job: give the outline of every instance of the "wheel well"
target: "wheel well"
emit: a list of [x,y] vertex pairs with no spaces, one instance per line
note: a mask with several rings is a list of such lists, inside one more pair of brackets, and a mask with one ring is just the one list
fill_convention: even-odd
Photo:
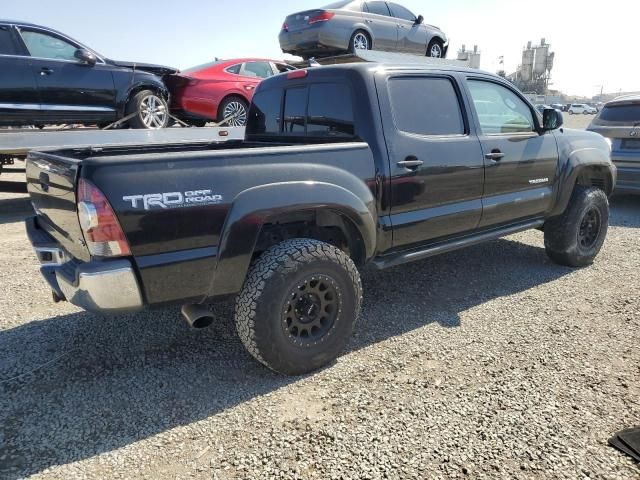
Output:
[[330,210],[311,211],[290,213],[273,218],[263,225],[254,250],[254,258],[272,246],[286,240],[296,238],[310,238],[331,244],[345,252],[358,265],[364,264],[366,257],[364,242],[358,229],[350,219],[340,213]]
[[592,166],[581,171],[576,181],[576,185],[579,185],[587,187],[596,187],[602,189],[607,195],[611,194],[613,190],[612,179],[609,172],[605,167],[597,166]]
[[373,49],[373,38],[370,32],[363,28],[358,28],[352,33],[351,40],[352,40],[356,34],[356,33],[361,32],[366,35],[369,41],[371,49]]
[[169,96],[168,91],[162,89],[154,85],[140,85],[131,89],[128,94],[125,104],[126,107],[129,102],[135,95],[144,90],[148,90],[161,95],[168,103],[169,101]]
[[440,44],[444,45],[444,40],[441,38],[437,36],[435,36],[430,40],[429,45],[431,45],[434,41],[438,41]]
[[221,117],[222,112],[221,111],[222,106],[224,102],[231,98],[236,98],[240,99],[244,102],[249,106],[250,105],[250,101],[239,93],[233,93],[226,95],[220,102],[217,109],[216,116],[217,121],[223,120]]

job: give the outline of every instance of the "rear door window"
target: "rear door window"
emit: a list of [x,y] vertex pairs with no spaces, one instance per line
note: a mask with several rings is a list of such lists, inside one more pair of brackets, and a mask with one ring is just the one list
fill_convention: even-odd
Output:
[[394,77],[390,79],[389,84],[390,96],[394,120],[398,130],[412,134],[438,136],[455,135],[461,135],[466,132],[458,95],[451,79],[440,77],[412,77]]
[[392,16],[387,6],[386,2],[378,1],[370,1],[372,2],[367,2],[368,12],[374,14],[382,15],[387,16]]
[[19,55],[17,50],[12,36],[12,32],[9,26],[0,25],[0,54],[5,55]]
[[246,76],[255,77],[263,79],[271,77],[274,73],[270,63],[268,62],[248,62],[242,65],[240,72],[241,75]]

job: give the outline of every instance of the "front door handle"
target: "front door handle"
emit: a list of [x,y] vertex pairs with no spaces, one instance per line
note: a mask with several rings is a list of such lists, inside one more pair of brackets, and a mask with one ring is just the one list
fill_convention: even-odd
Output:
[[41,70],[40,75],[43,76],[50,75],[55,72],[54,71],[53,69],[47,67],[43,67]]
[[397,166],[402,168],[406,168],[411,170],[415,170],[419,167],[423,165],[424,163],[423,161],[416,158],[417,157],[409,156],[411,157],[407,157],[404,161],[401,161],[397,162]]
[[504,158],[505,154],[499,150],[498,149],[494,149],[491,153],[486,154],[485,157],[486,159],[491,160],[498,162]]

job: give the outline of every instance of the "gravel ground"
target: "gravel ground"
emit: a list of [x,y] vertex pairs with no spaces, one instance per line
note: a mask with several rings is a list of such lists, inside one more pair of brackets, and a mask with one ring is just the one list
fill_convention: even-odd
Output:
[[328,478],[640,478],[640,467],[605,443],[614,431],[640,423],[640,249],[640,197],[613,198],[612,226],[604,249],[594,266],[576,271],[552,264],[544,254],[541,232],[533,231],[380,273],[364,271],[364,312],[349,350],[330,367],[313,375],[294,379],[276,376],[249,359],[234,332],[229,304],[215,306],[220,321],[207,331],[190,332],[175,309],[109,319],[85,313],[67,304],[54,305],[31,252],[19,216],[0,216],[0,278],[6,294],[0,298],[0,478],[198,478],[207,479]]

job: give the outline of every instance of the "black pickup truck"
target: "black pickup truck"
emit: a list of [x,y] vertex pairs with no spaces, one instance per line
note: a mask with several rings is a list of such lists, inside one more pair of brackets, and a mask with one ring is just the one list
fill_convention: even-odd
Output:
[[131,311],[174,303],[183,305],[183,315],[194,328],[208,326],[213,320],[205,304],[235,295],[237,331],[252,356],[272,369],[285,374],[299,374],[319,368],[338,356],[348,341],[361,307],[362,288],[358,269],[367,264],[384,269],[528,229],[543,229],[546,250],[553,261],[575,267],[591,264],[603,244],[608,226],[608,197],[616,183],[616,171],[610,160],[610,145],[598,134],[561,128],[562,114],[550,108],[541,115],[512,85],[493,75],[451,66],[355,64],[302,69],[268,79],[259,85],[250,112],[245,140],[221,144],[90,149],[30,154],[27,163],[28,188],[37,215],[27,221],[27,230],[56,300],[67,300],[87,310],[101,312]]

